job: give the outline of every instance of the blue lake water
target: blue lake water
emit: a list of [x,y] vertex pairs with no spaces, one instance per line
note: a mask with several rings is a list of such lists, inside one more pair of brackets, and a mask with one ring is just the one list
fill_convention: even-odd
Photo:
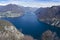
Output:
[[56,32],[60,37],[60,28],[52,26],[49,25],[42,22],[38,21],[36,15],[33,13],[28,13],[30,12],[26,13],[25,14],[25,15],[21,17],[13,18],[2,18],[2,19],[10,21],[11,23],[15,25],[18,30],[22,30],[22,33],[33,36],[35,38],[40,38],[43,32],[47,31],[45,30],[50,30]]

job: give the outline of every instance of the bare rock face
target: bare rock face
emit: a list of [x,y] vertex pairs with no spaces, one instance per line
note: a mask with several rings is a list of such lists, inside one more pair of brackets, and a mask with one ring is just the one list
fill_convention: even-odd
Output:
[[15,28],[10,22],[6,21],[0,20],[0,40],[23,40],[24,36],[24,35]]
[[60,40],[60,39],[55,32],[53,32],[49,30],[48,30],[42,34],[42,40]]

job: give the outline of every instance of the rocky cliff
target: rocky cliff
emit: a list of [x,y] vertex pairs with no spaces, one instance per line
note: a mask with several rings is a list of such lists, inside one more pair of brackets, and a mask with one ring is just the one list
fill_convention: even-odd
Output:
[[24,36],[23,34],[16,29],[14,25],[13,25],[9,22],[8,21],[0,20],[0,40],[23,40]]

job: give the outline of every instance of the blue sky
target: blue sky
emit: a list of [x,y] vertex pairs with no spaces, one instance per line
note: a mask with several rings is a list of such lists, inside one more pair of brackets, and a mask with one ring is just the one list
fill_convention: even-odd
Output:
[[10,4],[15,4],[27,7],[49,7],[55,5],[60,5],[60,0],[0,0],[0,5],[6,5],[12,3]]

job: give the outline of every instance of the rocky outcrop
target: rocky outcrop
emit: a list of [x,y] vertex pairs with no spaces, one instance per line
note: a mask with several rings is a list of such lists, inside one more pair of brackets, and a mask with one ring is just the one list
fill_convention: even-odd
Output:
[[34,40],[34,38],[33,37],[28,35],[24,35],[24,40]]
[[54,6],[50,7],[44,8],[39,8],[36,12],[36,14],[39,20],[45,23],[55,26],[60,27],[60,6]]
[[42,40],[60,40],[60,39],[55,32],[53,32],[49,30],[48,30],[42,34]]
[[23,34],[16,29],[14,25],[13,25],[9,22],[8,21],[0,20],[0,40],[23,40],[24,36]]

